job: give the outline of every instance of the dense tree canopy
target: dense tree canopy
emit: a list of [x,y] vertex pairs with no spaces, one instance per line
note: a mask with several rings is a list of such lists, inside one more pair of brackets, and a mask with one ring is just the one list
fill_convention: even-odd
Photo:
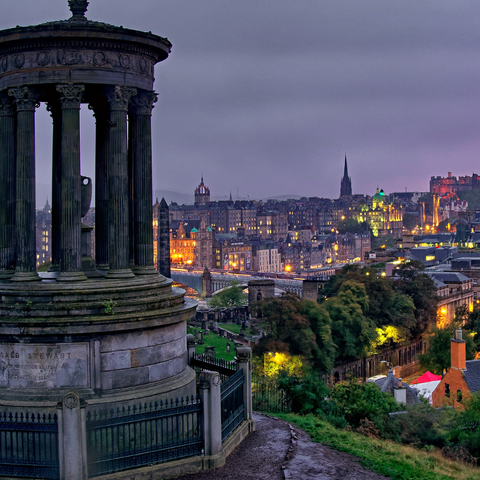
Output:
[[375,323],[365,315],[368,309],[368,299],[363,285],[352,281],[345,281],[342,285],[337,296],[330,299],[325,303],[325,307],[332,321],[332,333],[335,344],[337,347],[337,358],[344,359],[359,357],[365,357],[369,352],[376,338]]
[[267,352],[283,352],[292,355],[301,355],[313,367],[325,373],[330,370],[334,360],[347,360],[353,358],[362,358],[376,352],[380,346],[403,342],[422,331],[423,325],[429,318],[435,319],[437,297],[435,287],[431,278],[423,274],[423,265],[413,264],[399,269],[397,280],[380,275],[377,269],[350,265],[345,266],[339,275],[332,276],[325,288],[320,303],[301,299],[291,294],[284,295],[280,298],[265,299],[262,304],[265,335],[254,349],[259,354]]
[[254,348],[256,353],[261,354],[268,352],[282,352],[294,355],[301,355],[318,370],[326,373],[332,368],[335,355],[335,346],[332,339],[331,330],[331,320],[328,314],[322,306],[315,302],[303,300],[292,294],[286,294],[279,298],[269,298],[264,300],[262,309],[264,325],[267,336],[262,337],[259,342]]
[[209,307],[214,308],[228,308],[238,306],[246,305],[248,302],[248,296],[243,293],[243,287],[238,286],[238,282],[235,281],[231,283],[232,286],[224,289],[218,293],[214,294],[211,299],[208,303]]
[[368,224],[365,222],[360,223],[356,220],[352,218],[347,218],[337,223],[337,229],[340,234],[351,233],[368,233],[369,229]]

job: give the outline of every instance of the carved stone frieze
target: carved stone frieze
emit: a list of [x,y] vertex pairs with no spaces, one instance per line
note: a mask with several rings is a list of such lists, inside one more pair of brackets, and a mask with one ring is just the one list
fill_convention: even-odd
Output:
[[82,48],[77,45],[70,48],[57,48],[53,47],[39,51],[37,50],[27,51],[20,53],[11,53],[0,56],[0,74],[14,71],[22,69],[42,69],[42,71],[61,66],[76,66],[96,68],[99,67],[133,71],[142,76],[153,77],[154,71],[154,60],[143,52],[125,52],[119,53],[113,50],[108,49],[107,44],[102,48],[99,44],[100,49]]
[[39,107],[38,97],[38,93],[32,89],[26,86],[18,88],[12,88],[8,90],[8,95],[14,98],[16,103],[17,111],[33,111]]
[[156,103],[158,99],[158,95],[154,92],[145,92],[139,91],[131,100],[130,111],[135,115],[151,115],[152,111],[154,107],[154,103]]
[[105,93],[106,98],[110,105],[110,110],[122,110],[127,111],[128,109],[129,102],[132,96],[136,95],[138,89],[134,88],[130,88],[117,85],[112,88],[108,88]]
[[67,84],[65,85],[57,85],[56,89],[60,94],[60,98],[62,109],[75,108],[80,108],[83,93],[85,90],[85,85],[79,85]]
[[0,116],[6,116],[13,115],[14,113],[14,108],[13,99],[6,93],[8,92],[0,92]]
[[25,62],[25,55],[22,53],[15,55],[15,63],[16,67],[20,69],[21,68],[24,66]]
[[36,61],[39,66],[43,66],[47,65],[50,61],[50,52],[48,51],[42,51],[38,53],[36,57]]

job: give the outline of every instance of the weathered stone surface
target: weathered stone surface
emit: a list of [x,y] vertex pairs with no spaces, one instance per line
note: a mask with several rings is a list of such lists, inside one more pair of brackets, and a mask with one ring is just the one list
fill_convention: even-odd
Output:
[[131,367],[131,353],[129,349],[125,351],[116,352],[112,352],[105,354],[101,354],[101,370],[104,371],[115,370],[126,369]]
[[158,345],[176,340],[180,338],[184,338],[186,334],[186,323],[178,323],[167,328],[161,329],[152,329],[147,332],[148,338],[148,345],[153,346]]
[[153,382],[163,380],[173,376],[177,373],[175,368],[175,364],[173,360],[149,366],[148,368],[149,370],[149,379]]
[[88,387],[89,374],[89,345],[85,343],[65,344],[10,344],[0,345],[0,387],[21,388],[50,388],[73,387]]
[[105,378],[111,377],[111,389],[121,388],[145,384],[149,383],[149,374],[148,367],[141,367],[139,368],[132,368],[124,370],[107,372],[106,371]]

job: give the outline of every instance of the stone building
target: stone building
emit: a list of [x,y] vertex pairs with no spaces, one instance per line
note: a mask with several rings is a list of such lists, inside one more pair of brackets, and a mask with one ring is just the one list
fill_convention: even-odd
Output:
[[478,175],[474,173],[470,176],[459,176],[461,177],[452,176],[452,172],[448,172],[448,177],[432,176],[430,182],[430,193],[440,195],[442,196],[450,194],[455,194],[461,191],[466,191],[478,188],[480,188],[480,179]]
[[441,380],[439,384],[432,394],[432,403],[434,407],[452,406],[456,409],[465,409],[465,403],[473,393],[480,391],[480,360],[476,360],[466,361],[466,344],[462,337],[462,330],[456,330],[450,343],[451,355],[451,366]]
[[202,173],[201,181],[199,185],[195,190],[194,197],[194,202],[196,206],[203,205],[204,205],[210,202],[210,189],[204,184],[203,175]]
[[229,271],[250,271],[252,268],[252,248],[250,243],[246,238],[239,237],[235,234],[216,234],[213,244],[214,254],[214,268]]
[[38,210],[36,214],[36,263],[37,267],[43,264],[50,263],[51,261],[51,208],[47,200],[46,204],[42,210]]
[[283,265],[281,261],[281,254],[276,243],[262,242],[252,244],[252,252],[253,264],[252,269],[261,273],[272,272],[279,272],[283,271]]
[[474,297],[473,284],[473,280],[458,272],[446,271],[431,271],[427,270],[424,272],[433,279],[437,288],[439,299],[437,306],[437,326],[443,326],[448,325],[455,319],[455,310],[460,307],[464,307],[469,311],[473,310]]

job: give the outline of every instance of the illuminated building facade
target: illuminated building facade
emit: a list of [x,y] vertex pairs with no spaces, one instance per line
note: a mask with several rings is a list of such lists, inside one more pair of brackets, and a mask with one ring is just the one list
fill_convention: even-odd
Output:
[[449,325],[455,319],[455,310],[460,307],[465,306],[468,311],[472,311],[474,299],[473,280],[458,272],[449,271],[439,272],[432,272],[426,271],[425,273],[432,277],[437,288],[437,294],[439,297],[437,315],[437,326],[442,327]]
[[257,235],[263,240],[270,239],[276,241],[282,241],[286,238],[288,231],[288,218],[286,213],[275,211],[261,211],[257,213],[256,221],[257,223]]
[[480,188],[480,179],[478,175],[474,173],[470,176],[462,176],[458,177],[452,176],[452,172],[448,172],[448,177],[432,176],[430,182],[430,193],[441,195],[450,194],[455,194],[461,191],[471,190],[475,188]]
[[36,263],[37,267],[45,263],[51,262],[51,208],[47,200],[43,210],[37,210],[36,215]]
[[195,260],[195,250],[196,242],[192,237],[187,235],[182,221],[175,233],[174,231],[170,233],[170,247],[171,265],[192,265]]
[[363,203],[352,209],[351,216],[360,223],[367,222],[374,236],[383,236],[388,235],[397,237],[402,235],[403,225],[403,211],[402,206],[394,202],[390,201],[388,196],[385,196],[384,191],[377,188],[376,192],[370,202]]
[[214,242],[214,268],[226,271],[249,271],[253,269],[252,258],[252,248],[250,244],[247,240],[239,238],[235,235],[216,235]]

